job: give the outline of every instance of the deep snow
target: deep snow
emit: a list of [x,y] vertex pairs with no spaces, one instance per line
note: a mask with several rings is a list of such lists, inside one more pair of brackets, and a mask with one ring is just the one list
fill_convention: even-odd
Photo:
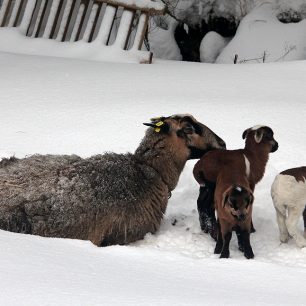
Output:
[[247,261],[237,249],[236,239],[231,239],[231,259],[221,260],[213,253],[214,241],[200,231],[196,206],[198,187],[192,176],[193,160],[188,163],[169,203],[166,215],[159,232],[129,246],[98,248],[86,241],[42,238],[0,231],[0,305],[187,305],[305,305],[306,293],[303,285],[306,278],[306,249],[300,250],[292,240],[287,244],[280,244],[274,210],[270,196],[270,186],[275,175],[283,169],[306,164],[305,149],[306,108],[305,103],[306,62],[277,63],[261,65],[215,65],[158,61],[151,65],[116,64],[54,58],[25,56],[0,53],[0,125],[0,156],[14,154],[19,157],[35,153],[74,153],[84,156],[110,151],[122,152],[134,151],[146,130],[142,123],[155,116],[188,112],[207,125],[225,140],[229,149],[243,147],[242,130],[257,124],[266,124],[272,127],[280,146],[279,150],[271,155],[265,177],[255,190],[254,221],[257,232],[250,237],[256,259]]

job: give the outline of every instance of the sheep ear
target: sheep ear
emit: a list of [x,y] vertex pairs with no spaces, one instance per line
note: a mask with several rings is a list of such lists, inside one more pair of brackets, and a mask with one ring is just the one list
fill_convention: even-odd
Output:
[[261,142],[263,135],[263,130],[256,130],[254,137],[256,142],[259,143]]
[[169,124],[166,122],[162,121],[158,121],[155,123],[142,123],[146,126],[153,127],[155,131],[155,132],[160,133],[160,132],[167,133],[169,132],[170,128]]
[[245,139],[247,136],[250,130],[251,129],[248,129],[244,131],[242,135],[242,139]]
[[155,125],[151,123],[143,123],[143,125],[151,127],[155,127]]

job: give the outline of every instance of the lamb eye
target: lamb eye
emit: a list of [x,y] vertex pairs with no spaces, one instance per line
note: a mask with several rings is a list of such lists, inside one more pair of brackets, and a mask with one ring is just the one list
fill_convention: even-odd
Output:
[[236,210],[237,210],[237,204],[236,200],[231,198],[229,202],[230,206]]

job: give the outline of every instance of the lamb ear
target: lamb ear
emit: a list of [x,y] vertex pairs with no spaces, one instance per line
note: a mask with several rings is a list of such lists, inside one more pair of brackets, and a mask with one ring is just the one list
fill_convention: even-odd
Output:
[[242,135],[242,139],[245,139],[247,136],[250,130],[251,129],[248,129],[244,131]]
[[252,205],[254,201],[254,196],[252,192],[250,192],[250,203],[248,203]]
[[222,202],[224,208],[227,201],[228,203],[229,198],[229,194],[227,193],[226,192],[223,196],[223,201]]
[[264,133],[263,130],[259,130],[261,129],[257,130],[256,131],[254,137],[256,142],[259,143],[261,142],[262,138]]

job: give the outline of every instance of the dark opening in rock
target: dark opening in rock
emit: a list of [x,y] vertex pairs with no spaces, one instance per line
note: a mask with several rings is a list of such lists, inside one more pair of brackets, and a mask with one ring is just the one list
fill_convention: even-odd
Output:
[[234,17],[227,19],[223,17],[211,17],[207,23],[203,20],[200,26],[188,27],[185,23],[180,23],[176,28],[174,35],[176,41],[181,52],[183,61],[189,61],[200,62],[200,55],[199,48],[202,40],[205,35],[210,31],[214,31],[225,37],[231,37],[235,35],[238,26],[235,21]]

